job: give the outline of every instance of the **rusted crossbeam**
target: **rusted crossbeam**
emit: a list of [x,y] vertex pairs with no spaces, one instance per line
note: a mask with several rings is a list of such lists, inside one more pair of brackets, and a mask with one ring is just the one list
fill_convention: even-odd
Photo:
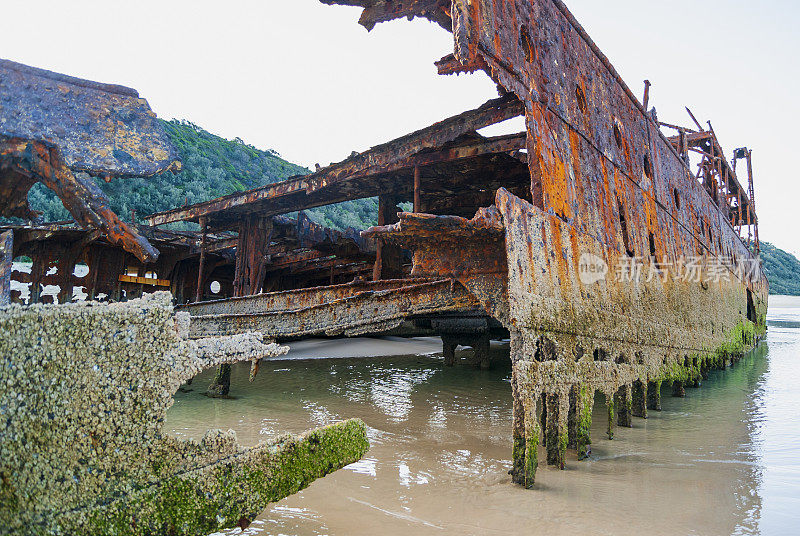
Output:
[[464,64],[463,64],[456,58],[454,54],[450,54],[435,62],[439,75],[445,75],[467,73],[472,73],[481,70],[489,71],[489,67],[483,59],[478,56],[469,60]]
[[178,306],[177,310],[189,312],[193,316],[220,314],[248,314],[288,310],[311,306],[333,301],[364,292],[372,292],[389,290],[435,281],[430,279],[400,279],[402,280],[363,281],[344,284],[261,294],[256,295],[208,301]]
[[[489,101],[479,108],[463,113],[364,152],[353,156],[342,162],[322,169],[308,176],[298,177],[245,192],[238,193],[201,203],[151,215],[144,219],[150,225],[159,225],[179,221],[197,221],[200,216],[235,210],[243,212],[257,211],[263,215],[281,214],[361,197],[368,197],[376,193],[359,189],[341,194],[337,197],[321,191],[334,185],[358,178],[367,178],[377,174],[413,165],[411,157],[424,151],[440,148],[464,135],[485,127],[524,114],[524,106],[512,93],[502,97]],[[485,140],[470,140],[464,143],[474,146],[484,145],[484,151],[506,151],[508,147],[517,148],[518,140],[513,137],[507,139]],[[452,158],[476,157],[480,148],[450,149]],[[426,156],[441,162],[445,157]]]
[[[286,304],[275,303],[276,310],[264,310],[264,306],[258,304],[258,296],[252,297],[250,301],[237,304],[231,300],[218,301],[213,307],[218,310],[225,310],[224,302],[229,302],[233,308],[255,308],[255,312],[231,314],[193,314],[189,336],[196,338],[255,331],[264,333],[267,338],[279,340],[304,336],[323,335],[342,335],[351,336],[384,331],[400,325],[406,318],[417,315],[462,311],[472,312],[478,308],[478,301],[460,284],[448,279],[438,281],[408,282],[395,288],[351,293],[343,296],[336,294],[343,286],[331,292],[324,288],[318,290],[320,297],[314,297],[312,292],[304,291],[300,294],[288,294],[294,298],[304,297],[310,302],[317,302],[310,305],[299,304],[296,308],[286,308]],[[204,303],[183,309],[195,313],[203,310]],[[262,305],[281,298],[266,294]]]

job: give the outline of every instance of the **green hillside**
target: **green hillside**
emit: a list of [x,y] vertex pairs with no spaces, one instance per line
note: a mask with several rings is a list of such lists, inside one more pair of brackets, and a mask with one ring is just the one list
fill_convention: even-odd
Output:
[[800,296],[800,261],[794,255],[782,250],[767,242],[761,241],[761,255],[762,263],[770,285],[770,294],[776,294],[791,295]]
[[[98,179],[97,183],[110,199],[111,207],[123,220],[129,220],[133,209],[139,217],[187,204],[191,204],[280,181],[292,176],[309,173],[309,169],[284,161],[274,150],[260,150],[238,139],[228,140],[212,134],[189,122],[173,120],[162,124],[179,153],[183,163],[183,169],[179,174],[165,173],[147,179],[119,179],[106,183]],[[372,198],[306,211],[310,218],[319,223],[338,228],[354,227],[364,228],[375,224],[377,213],[377,201]],[[43,221],[56,221],[72,218],[55,195],[40,183],[31,190],[29,197],[32,208],[43,212]]]

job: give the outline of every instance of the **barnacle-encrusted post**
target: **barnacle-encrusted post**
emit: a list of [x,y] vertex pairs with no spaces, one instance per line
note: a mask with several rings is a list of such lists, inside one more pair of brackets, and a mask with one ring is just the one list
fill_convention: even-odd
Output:
[[513,483],[524,484],[525,480],[524,470],[525,466],[526,443],[525,428],[525,409],[518,383],[518,374],[515,367],[512,371],[511,389],[512,387],[512,409],[513,413],[512,422],[512,435],[513,439],[512,452],[512,468],[511,473]]
[[631,384],[625,384],[620,387],[615,395],[615,403],[617,414],[617,425],[624,427],[632,427],[632,388]]
[[223,364],[217,369],[214,377],[205,394],[210,397],[215,398],[224,398],[228,396],[230,391],[230,386],[232,367],[228,364]]
[[538,397],[534,394],[533,396],[525,396],[523,400],[524,404],[525,428],[525,449],[524,480],[523,484],[527,488],[533,487],[535,480],[535,476],[538,463],[538,451],[540,434],[540,430],[537,418],[537,411],[536,402]]
[[681,398],[686,396],[684,384],[683,380],[673,380],[673,392],[672,396],[675,397],[681,397]]
[[568,404],[567,395],[563,393],[558,394],[549,392],[546,396],[546,405],[544,409],[546,413],[545,444],[547,452],[547,464],[554,465],[562,469],[565,467],[565,458],[568,439],[567,424]]
[[515,365],[512,374],[513,426],[513,450],[512,454],[513,464],[511,473],[513,482],[531,488],[534,484],[536,471],[538,463],[538,451],[540,431],[539,422],[537,415],[537,402],[539,398],[539,394],[524,385],[519,371]]
[[580,386],[576,384],[571,386],[569,393],[569,409],[567,422],[568,434],[568,439],[567,448],[572,449],[577,449],[577,400]]
[[693,358],[685,357],[685,368],[687,369],[689,376],[689,380],[686,385],[693,388],[697,388],[701,387],[701,382],[702,378],[697,356]]
[[632,415],[638,417],[647,418],[647,403],[646,382],[642,382],[640,379],[633,382],[632,391]]
[[708,380],[709,376],[708,377],[709,365],[709,358],[705,357],[701,359],[700,364],[700,371],[702,380]]
[[647,385],[647,410],[661,411],[661,380],[657,380],[655,381],[649,381]]
[[447,335],[443,334],[441,337],[443,345],[443,349],[444,363],[445,366],[454,366],[455,362],[455,351],[458,344],[454,337]]
[[591,439],[590,435],[594,400],[594,389],[586,385],[582,385],[577,389],[576,406],[576,446],[578,458],[580,460],[587,458],[591,451]]
[[614,440],[615,416],[615,400],[612,392],[605,391],[604,396],[607,409],[607,435],[609,440]]
[[484,336],[479,336],[474,343],[473,349],[474,351],[475,360],[479,365],[481,370],[489,370],[491,366],[490,341],[488,334]]

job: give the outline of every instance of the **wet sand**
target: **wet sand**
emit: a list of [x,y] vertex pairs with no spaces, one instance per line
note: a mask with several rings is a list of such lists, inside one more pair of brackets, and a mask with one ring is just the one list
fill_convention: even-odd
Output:
[[[800,299],[788,299],[772,304],[769,342],[727,372],[713,374],[701,389],[687,389],[686,399],[673,399],[666,388],[663,393],[663,412],[652,412],[647,420],[634,418],[634,429],[618,428],[613,442],[605,438],[605,407],[597,400],[592,431],[592,457],[580,462],[571,454],[565,472],[540,464],[535,490],[524,490],[510,483],[511,410],[510,373],[507,345],[494,345],[495,367],[487,372],[469,366],[443,367],[440,354],[345,358],[386,353],[425,353],[441,351],[438,339],[394,340],[308,341],[296,344],[288,359],[263,364],[255,383],[247,383],[248,367],[235,367],[232,388],[236,400],[212,400],[200,395],[212,373],[197,378],[190,393],[178,393],[165,427],[180,437],[199,437],[209,428],[233,428],[245,445],[285,432],[297,432],[348,417],[360,417],[368,424],[372,448],[363,460],[316,482],[307,489],[268,508],[245,533],[252,534],[344,535],[375,534],[614,534],[796,534],[800,525],[800,463],[795,453],[800,433],[796,379],[800,366]],[[297,360],[314,355],[339,359]]]

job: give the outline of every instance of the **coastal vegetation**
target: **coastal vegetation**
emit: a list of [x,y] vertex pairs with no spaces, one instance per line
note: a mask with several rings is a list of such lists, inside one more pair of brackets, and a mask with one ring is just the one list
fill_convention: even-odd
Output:
[[764,270],[770,285],[770,294],[775,294],[800,296],[800,261],[793,255],[767,242],[761,242],[761,257]]

